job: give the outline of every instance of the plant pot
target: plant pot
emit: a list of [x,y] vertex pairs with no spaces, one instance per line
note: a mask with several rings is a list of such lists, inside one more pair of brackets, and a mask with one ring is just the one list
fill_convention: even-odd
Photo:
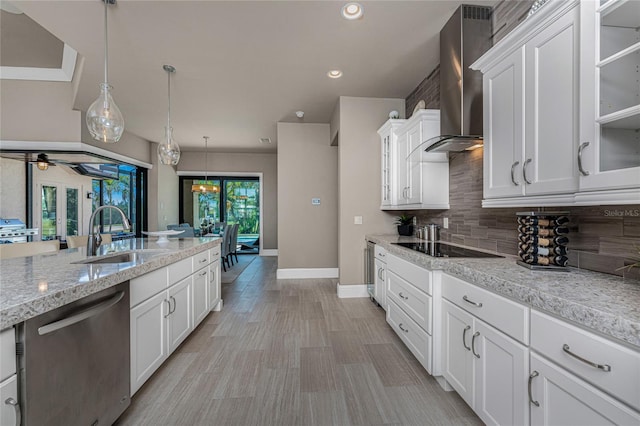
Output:
[[402,236],[412,236],[413,234],[413,226],[414,225],[411,224],[407,225],[399,225],[397,226],[398,234]]

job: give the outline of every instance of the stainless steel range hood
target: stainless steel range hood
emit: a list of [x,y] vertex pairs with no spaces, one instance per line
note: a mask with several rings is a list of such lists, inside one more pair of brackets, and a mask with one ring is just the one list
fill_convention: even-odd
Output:
[[428,152],[456,152],[465,150],[482,143],[483,127],[482,73],[472,70],[468,67],[490,48],[492,44],[491,7],[461,5],[440,32],[440,85],[441,135],[424,150]]

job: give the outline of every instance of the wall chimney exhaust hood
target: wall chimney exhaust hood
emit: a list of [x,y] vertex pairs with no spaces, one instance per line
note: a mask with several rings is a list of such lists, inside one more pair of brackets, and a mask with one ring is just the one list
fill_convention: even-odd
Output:
[[475,148],[482,144],[483,133],[482,86],[482,72],[472,70],[468,67],[490,48],[492,43],[491,7],[461,5],[440,32],[440,83],[441,135],[424,150],[430,152],[457,152]]

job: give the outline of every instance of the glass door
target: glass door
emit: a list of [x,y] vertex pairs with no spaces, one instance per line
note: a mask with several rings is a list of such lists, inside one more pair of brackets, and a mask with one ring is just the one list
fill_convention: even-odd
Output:
[[40,211],[39,224],[35,224],[40,228],[40,233],[42,241],[58,239],[65,239],[67,235],[80,235],[81,220],[79,196],[79,188],[56,184],[42,184],[40,192]]
[[238,244],[241,250],[247,252],[257,252],[259,249],[260,215],[259,201],[260,199],[260,184],[258,180],[240,179],[235,179],[227,178],[224,182],[225,218],[227,224],[239,223],[238,232]]

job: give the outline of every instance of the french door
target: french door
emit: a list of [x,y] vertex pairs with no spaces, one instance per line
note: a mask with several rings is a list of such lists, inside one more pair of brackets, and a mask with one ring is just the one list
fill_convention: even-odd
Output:
[[43,183],[37,185],[38,196],[34,198],[34,211],[38,213],[34,216],[34,227],[40,228],[40,236],[41,240],[65,239],[67,235],[78,235],[82,234],[82,214],[80,194],[80,186],[75,186],[67,184],[53,183]]

